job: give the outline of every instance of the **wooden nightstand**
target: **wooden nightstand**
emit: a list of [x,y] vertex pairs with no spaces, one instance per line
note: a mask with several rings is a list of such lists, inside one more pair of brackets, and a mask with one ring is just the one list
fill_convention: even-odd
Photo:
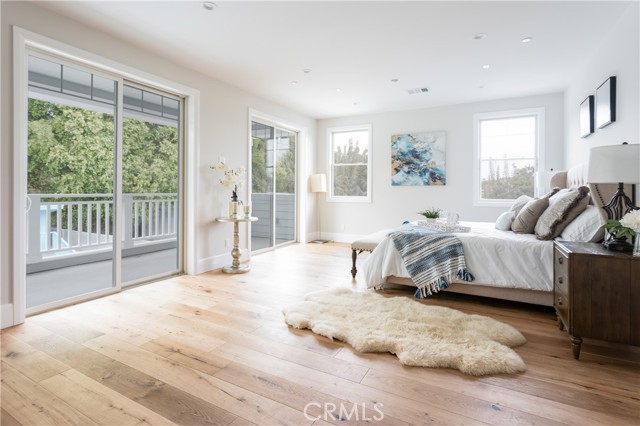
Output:
[[579,359],[582,337],[640,346],[640,257],[635,257],[630,254],[607,251],[601,244],[591,243],[557,242],[554,245],[554,304],[560,329],[566,328],[570,336],[574,358]]

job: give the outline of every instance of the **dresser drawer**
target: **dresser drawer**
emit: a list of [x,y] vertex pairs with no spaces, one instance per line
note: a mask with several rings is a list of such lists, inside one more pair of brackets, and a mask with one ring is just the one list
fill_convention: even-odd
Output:
[[572,328],[569,315],[570,315],[570,301],[567,294],[565,293],[554,291],[554,307],[558,316],[559,316],[567,328],[568,329]]
[[563,293],[567,298],[569,293],[569,270],[568,266],[569,264],[569,260],[567,256],[561,251],[556,249],[554,252],[554,292]]

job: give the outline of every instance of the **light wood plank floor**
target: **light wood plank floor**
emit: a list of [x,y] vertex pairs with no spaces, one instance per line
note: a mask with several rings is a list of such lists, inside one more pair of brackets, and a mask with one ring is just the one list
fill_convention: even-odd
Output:
[[[166,425],[291,425],[366,424],[401,425],[447,424],[640,425],[640,348],[585,341],[580,362],[573,360],[567,335],[558,329],[552,309],[465,296],[441,294],[424,302],[490,316],[515,326],[527,337],[528,343],[516,349],[529,367],[524,375],[471,377],[454,370],[402,367],[391,354],[360,354],[344,344],[285,326],[280,310],[287,304],[300,301],[306,293],[334,286],[363,288],[362,280],[350,280],[350,247],[341,244],[295,245],[253,257],[253,271],[243,275],[223,275],[218,271],[196,276],[183,276],[131,289],[115,295],[32,317],[24,324],[2,332],[2,366],[1,425]],[[411,298],[411,292],[395,291],[391,295]]]

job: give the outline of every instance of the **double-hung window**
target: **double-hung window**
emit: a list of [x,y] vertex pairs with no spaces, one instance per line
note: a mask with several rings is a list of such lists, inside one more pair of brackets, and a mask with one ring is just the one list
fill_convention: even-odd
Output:
[[371,125],[366,125],[335,127],[327,129],[327,135],[329,150],[329,201],[371,202]]
[[496,206],[509,205],[511,201],[522,195],[535,196],[535,171],[543,169],[544,123],[544,108],[529,109],[478,114],[474,114],[474,132],[475,136],[474,153],[474,205],[492,205]]

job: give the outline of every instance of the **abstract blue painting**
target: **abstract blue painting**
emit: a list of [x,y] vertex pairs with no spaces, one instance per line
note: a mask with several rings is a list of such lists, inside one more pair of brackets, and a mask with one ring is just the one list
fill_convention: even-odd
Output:
[[417,186],[446,185],[445,153],[446,137],[445,131],[435,131],[395,135],[391,136],[391,162],[392,174],[391,178],[393,186]]

